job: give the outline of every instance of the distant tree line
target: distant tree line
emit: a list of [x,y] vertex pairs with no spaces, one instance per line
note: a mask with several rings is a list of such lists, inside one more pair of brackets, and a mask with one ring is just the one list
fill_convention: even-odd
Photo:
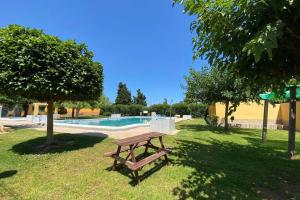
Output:
[[129,105],[134,104],[138,105],[147,106],[146,97],[139,88],[138,90],[137,88],[137,95],[132,97],[130,92],[125,83],[120,82],[118,86],[117,95],[116,99],[115,100],[115,104],[124,105]]

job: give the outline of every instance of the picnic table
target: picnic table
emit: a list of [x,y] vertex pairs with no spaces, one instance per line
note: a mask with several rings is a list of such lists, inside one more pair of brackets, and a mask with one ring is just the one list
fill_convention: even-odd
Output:
[[[156,132],[152,132],[126,138],[114,141],[117,146],[117,150],[115,151],[105,153],[104,156],[114,157],[114,162],[112,168],[114,170],[119,162],[126,165],[129,169],[133,171],[138,184],[140,182],[140,178],[138,172],[139,169],[152,162],[164,156],[166,162],[169,164],[169,161],[167,155],[170,151],[170,149],[164,146],[162,138],[165,134]],[[144,151],[143,155],[147,155],[149,147],[155,150],[155,153],[142,159],[142,160],[137,161],[136,156],[134,150],[140,147],[145,147],[145,151]],[[159,138],[160,147],[154,145],[151,141],[156,138]],[[119,155],[124,152],[128,153],[125,158]]]

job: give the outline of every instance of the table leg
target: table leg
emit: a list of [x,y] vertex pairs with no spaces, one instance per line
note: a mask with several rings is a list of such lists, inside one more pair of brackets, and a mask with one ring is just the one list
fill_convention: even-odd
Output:
[[[159,136],[159,140],[161,145],[162,150],[165,150],[165,147],[162,140],[162,136]],[[165,161],[166,161],[168,165],[169,163],[169,161],[166,153],[164,156],[165,157]]]
[[130,149],[131,161],[135,163],[136,161],[134,151],[134,145],[130,145]]
[[[112,169],[114,171],[116,167],[117,163],[117,159],[115,158]],[[117,151],[116,156],[119,156],[121,150],[121,146],[118,146],[118,147]]]
[[[136,160],[134,152],[135,146],[134,145],[130,145],[130,149],[131,161],[135,163],[136,163]],[[140,178],[139,177],[138,170],[135,170],[134,172],[137,183],[138,185],[140,182]]]
[[144,153],[145,156],[148,151],[149,145],[151,145],[151,143],[149,139],[146,145],[145,144],[146,147]]

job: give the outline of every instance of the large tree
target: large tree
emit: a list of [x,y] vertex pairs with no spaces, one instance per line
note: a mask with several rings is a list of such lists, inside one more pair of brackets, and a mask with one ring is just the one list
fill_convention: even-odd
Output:
[[120,82],[118,86],[117,96],[115,100],[115,104],[130,105],[132,102],[131,92],[128,89],[125,83]]
[[133,97],[133,103],[136,104],[140,105],[147,106],[146,97],[141,91],[139,88],[137,91],[137,95]]
[[224,126],[227,131],[228,127],[228,117],[235,111],[237,106],[242,102],[247,102],[255,98],[255,93],[251,93],[251,91],[247,83],[246,78],[239,78],[232,72],[226,69],[222,71],[215,67],[213,67],[210,69],[204,68],[200,71],[196,71],[193,69],[190,70],[190,74],[185,78],[187,86],[186,89],[186,101],[195,103],[199,103],[212,104],[217,102],[221,102],[225,104]]
[[[196,16],[196,20],[192,24],[192,30],[196,31],[196,36],[193,40],[195,58],[202,57],[206,57],[210,64],[223,63],[229,63],[233,65],[224,65],[227,67],[233,68],[240,74],[249,78],[249,83],[252,88],[260,88],[262,92],[270,89],[275,90],[283,90],[292,78],[291,94],[295,94],[295,79],[299,81],[300,75],[300,1],[296,0],[259,0],[243,1],[230,0],[226,1],[222,0],[209,1],[203,0],[174,0],[175,3],[179,3],[184,5],[184,10],[190,14]],[[290,108],[289,145],[288,150],[290,158],[294,156],[295,143],[295,132],[296,112],[295,95],[291,95]]]
[[102,84],[103,80],[102,65],[93,61],[93,53],[87,49],[86,44],[78,44],[72,40],[63,41],[56,37],[45,34],[43,31],[24,27],[16,25],[12,25],[0,29],[0,91],[8,96],[18,95],[30,99],[36,100],[42,102],[47,102],[48,106],[47,127],[47,139],[46,144],[53,144],[53,116],[54,102],[67,100],[78,101],[93,100],[98,98],[102,92]]

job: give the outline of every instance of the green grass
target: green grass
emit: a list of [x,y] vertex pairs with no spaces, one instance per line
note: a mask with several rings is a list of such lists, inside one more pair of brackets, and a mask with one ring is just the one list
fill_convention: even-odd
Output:
[[[173,151],[170,157],[172,161],[172,166],[165,166],[159,161],[143,168],[140,174],[146,173],[140,185],[135,186],[129,171],[125,168],[120,166],[117,171],[109,171],[113,161],[111,158],[103,157],[103,153],[115,149],[111,139],[79,135],[63,134],[56,134],[56,139],[65,143],[66,147],[58,147],[46,153],[38,153],[36,147],[45,141],[45,133],[29,129],[19,129],[7,134],[0,135],[0,199],[134,199],[256,199],[273,197],[275,199],[300,199],[300,159],[288,160],[286,151],[287,147],[287,131],[268,131],[268,142],[263,145],[260,141],[260,130],[240,129],[233,129],[227,133],[223,132],[221,128],[215,128],[204,125],[203,119],[177,123],[177,128],[182,130],[175,136],[169,136],[165,137],[166,146],[172,147]],[[299,153],[300,143],[295,144]],[[300,137],[296,136],[298,142]]]

